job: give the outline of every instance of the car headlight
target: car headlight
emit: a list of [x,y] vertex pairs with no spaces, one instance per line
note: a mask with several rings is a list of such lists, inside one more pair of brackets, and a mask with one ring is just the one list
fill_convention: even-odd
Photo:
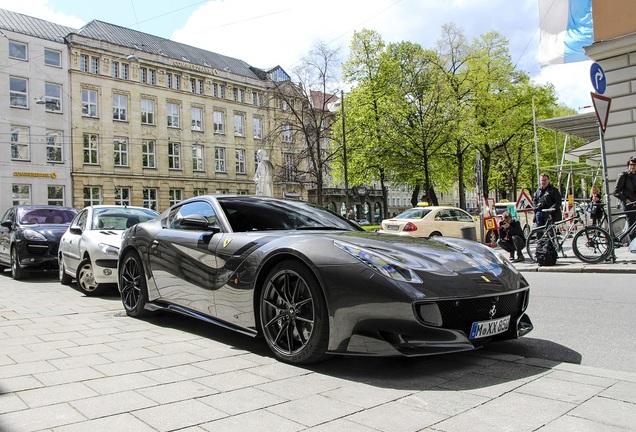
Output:
[[99,243],[98,246],[99,250],[103,253],[107,255],[118,255],[119,253],[119,249],[118,247],[103,243]]
[[23,231],[23,235],[26,240],[35,241],[45,241],[47,240],[45,236],[38,232],[31,229],[26,229]]
[[376,252],[365,249],[346,243],[338,241],[334,241],[334,245],[351,255],[382,275],[395,280],[413,283],[422,283],[422,280],[410,269],[405,267],[401,264],[388,257],[382,255]]

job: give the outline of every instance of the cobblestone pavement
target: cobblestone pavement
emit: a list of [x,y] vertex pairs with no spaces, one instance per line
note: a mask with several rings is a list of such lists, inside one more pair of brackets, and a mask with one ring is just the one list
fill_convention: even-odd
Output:
[[274,360],[263,342],[176,315],[165,315],[140,321],[126,316],[116,294],[92,299],[46,275],[17,283],[6,272],[0,275],[0,432],[52,431],[56,432],[105,431],[277,431],[345,431],[358,432],[385,431],[543,431],[633,431],[636,424],[636,374],[521,357],[484,350],[467,353],[419,358],[383,358],[337,357],[315,366],[297,367]]

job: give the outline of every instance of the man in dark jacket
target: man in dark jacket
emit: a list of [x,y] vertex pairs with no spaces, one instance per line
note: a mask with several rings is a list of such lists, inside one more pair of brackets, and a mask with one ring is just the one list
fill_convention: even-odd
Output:
[[[503,249],[510,253],[510,260],[517,262],[521,262],[525,260],[522,251],[525,246],[525,237],[520,222],[517,220],[512,218],[510,212],[506,211],[502,215],[502,219],[499,230],[500,237],[497,243]],[[514,257],[516,251],[517,255],[517,258]]]
[[615,184],[613,195],[621,201],[629,224],[632,225],[636,219],[636,157],[629,157],[627,165],[628,169],[620,173]]
[[[548,218],[554,222],[562,220],[562,214],[561,210],[562,198],[558,189],[549,183],[549,176],[546,172],[540,175],[541,187],[537,189],[534,195],[535,227],[543,226],[547,223]],[[547,209],[552,209],[552,213],[548,214],[541,211]]]

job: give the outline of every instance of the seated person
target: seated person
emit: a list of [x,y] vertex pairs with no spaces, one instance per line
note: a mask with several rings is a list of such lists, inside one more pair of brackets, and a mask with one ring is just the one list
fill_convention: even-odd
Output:
[[[505,211],[502,215],[502,220],[500,224],[500,237],[497,243],[503,249],[509,252],[511,260],[515,262],[521,262],[525,259],[522,252],[526,242],[522,227],[518,220],[513,219],[509,211]],[[517,255],[515,260],[515,251]]]

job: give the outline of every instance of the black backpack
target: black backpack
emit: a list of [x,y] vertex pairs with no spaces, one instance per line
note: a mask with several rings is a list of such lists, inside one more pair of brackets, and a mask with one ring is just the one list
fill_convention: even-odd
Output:
[[551,266],[556,264],[557,258],[558,256],[553,244],[548,235],[544,235],[537,241],[537,245],[535,253],[536,260],[539,266]]

